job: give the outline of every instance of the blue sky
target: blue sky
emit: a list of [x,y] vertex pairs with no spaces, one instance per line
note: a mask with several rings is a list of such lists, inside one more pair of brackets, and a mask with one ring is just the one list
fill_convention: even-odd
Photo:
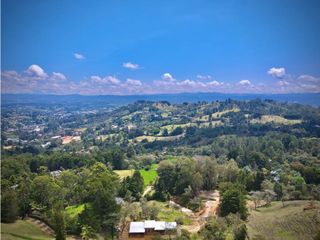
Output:
[[70,93],[89,94],[130,94],[192,92],[251,92],[255,93],[320,92],[320,1],[312,0],[236,0],[232,1],[200,0],[167,1],[133,0],[124,1],[42,0],[2,0],[1,12],[2,18],[2,73],[2,92],[26,92],[66,94]]

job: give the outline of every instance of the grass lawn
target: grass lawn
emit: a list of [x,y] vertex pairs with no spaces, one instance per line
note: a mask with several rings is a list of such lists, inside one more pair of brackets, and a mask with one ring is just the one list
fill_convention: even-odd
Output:
[[152,164],[150,169],[148,171],[144,169],[140,170],[140,174],[141,174],[144,180],[144,185],[145,187],[149,185],[152,185],[156,179],[158,175],[156,169],[157,171],[158,164]]
[[40,229],[40,227],[33,223],[28,221],[21,220],[17,220],[15,223],[9,224],[1,223],[1,239],[4,240],[22,240],[20,239],[29,240],[41,240],[54,239],[54,237],[46,233]]
[[[152,164],[150,170],[144,170],[146,169],[139,170],[144,180],[144,186],[152,185],[156,179],[158,175],[156,170],[158,166],[158,164]],[[114,170],[114,172],[118,174],[121,177],[119,178],[124,178],[128,176],[132,176],[134,172],[134,170]]]
[[283,207],[281,202],[274,202],[268,207],[262,207],[250,212],[247,225],[250,239],[287,240],[298,240],[302,239],[307,240],[312,240],[317,230],[320,230],[320,216],[319,211],[320,207],[320,203],[316,202],[317,209],[305,210],[302,209],[309,204],[309,201],[289,201],[285,203],[285,207]]

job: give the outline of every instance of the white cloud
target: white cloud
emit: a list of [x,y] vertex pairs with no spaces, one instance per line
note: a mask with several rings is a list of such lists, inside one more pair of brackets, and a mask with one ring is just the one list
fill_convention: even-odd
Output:
[[253,84],[248,80],[242,80],[237,83],[226,83],[214,80],[204,79],[199,78],[193,79],[186,79],[180,80],[176,79],[169,73],[164,73],[161,79],[150,82],[143,82],[139,80],[128,78],[122,81],[116,77],[111,75],[103,77],[98,75],[94,75],[79,82],[73,82],[67,78],[64,74],[59,72],[47,73],[39,65],[32,65],[26,70],[21,72],[11,71],[1,71],[2,91],[6,93],[43,93],[72,94],[74,93],[90,95],[101,94],[127,94],[166,93],[193,92],[212,92],[217,91],[227,93],[288,93],[311,92],[320,92],[320,78],[305,74],[297,77],[286,75],[284,79],[278,79],[277,83],[265,84],[257,82]]
[[135,86],[142,86],[142,82],[139,80],[132,79],[128,78],[126,82],[126,85]]
[[91,76],[90,78],[92,82],[95,82],[100,83],[102,80],[102,78],[98,76]]
[[280,86],[288,86],[291,84],[289,82],[282,80],[280,81],[279,81],[276,83]]
[[209,75],[204,75],[198,74],[196,77],[201,80],[207,80],[213,78]]
[[215,81],[213,81],[206,83],[210,86],[219,86],[223,85],[223,82],[219,82],[214,80]]
[[286,75],[285,68],[281,67],[282,68],[277,68],[273,67],[269,69],[267,73],[272,76],[276,78],[280,78],[284,77],[285,73]]
[[65,81],[67,79],[65,75],[61,73],[57,72],[53,72],[52,75],[51,79],[55,81]]
[[134,63],[128,62],[124,63],[123,64],[124,69],[125,68],[134,70],[139,68],[139,65]]
[[91,76],[90,79],[92,82],[99,84],[116,85],[122,84],[121,83],[121,81],[115,77],[113,76],[107,76],[103,78],[99,76]]
[[78,53],[74,53],[74,57],[79,60],[81,60],[85,59],[85,56],[82,54]]
[[29,75],[38,77],[42,78],[46,78],[48,76],[43,69],[39,66],[35,64],[31,65],[26,71],[26,73],[30,74]]
[[306,74],[302,75],[301,74],[298,78],[298,80],[310,82],[320,82],[320,77],[316,77]]
[[245,86],[251,85],[251,82],[248,80],[242,80],[238,82],[240,83],[238,84]]
[[169,73],[165,73],[162,75],[162,79],[168,81],[174,81],[175,80],[171,74]]
[[192,80],[187,79],[179,82],[177,82],[177,85],[186,86],[193,86],[193,87],[197,85],[197,82],[196,82]]
[[117,85],[121,83],[121,81],[115,77],[111,76],[107,76],[107,77],[103,79],[106,80],[110,83],[114,85]]

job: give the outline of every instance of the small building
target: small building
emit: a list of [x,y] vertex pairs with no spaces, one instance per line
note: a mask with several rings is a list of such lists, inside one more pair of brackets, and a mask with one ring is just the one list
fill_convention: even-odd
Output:
[[177,227],[177,223],[175,222],[156,221],[154,220],[146,220],[143,222],[132,222],[130,223],[129,232],[129,237],[142,237],[146,234],[150,234],[155,233],[165,234],[166,232],[170,232],[175,231]]

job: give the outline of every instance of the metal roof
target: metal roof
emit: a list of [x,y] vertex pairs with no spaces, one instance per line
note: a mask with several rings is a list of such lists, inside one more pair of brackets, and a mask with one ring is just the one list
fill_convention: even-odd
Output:
[[166,228],[167,230],[171,230],[176,229],[177,225],[177,223],[175,222],[166,222]]
[[157,221],[153,220],[147,220],[143,222],[131,222],[130,224],[129,233],[145,233],[145,229],[153,229],[156,231],[172,230],[176,229],[178,223],[174,222]]
[[148,220],[144,221],[144,226],[146,230],[147,228],[150,229],[154,229],[156,225],[156,221],[154,220]]
[[129,233],[145,233],[144,222],[131,222],[130,225]]
[[155,229],[153,230],[160,231],[165,230],[166,226],[166,222],[164,221],[157,221],[155,224]]

